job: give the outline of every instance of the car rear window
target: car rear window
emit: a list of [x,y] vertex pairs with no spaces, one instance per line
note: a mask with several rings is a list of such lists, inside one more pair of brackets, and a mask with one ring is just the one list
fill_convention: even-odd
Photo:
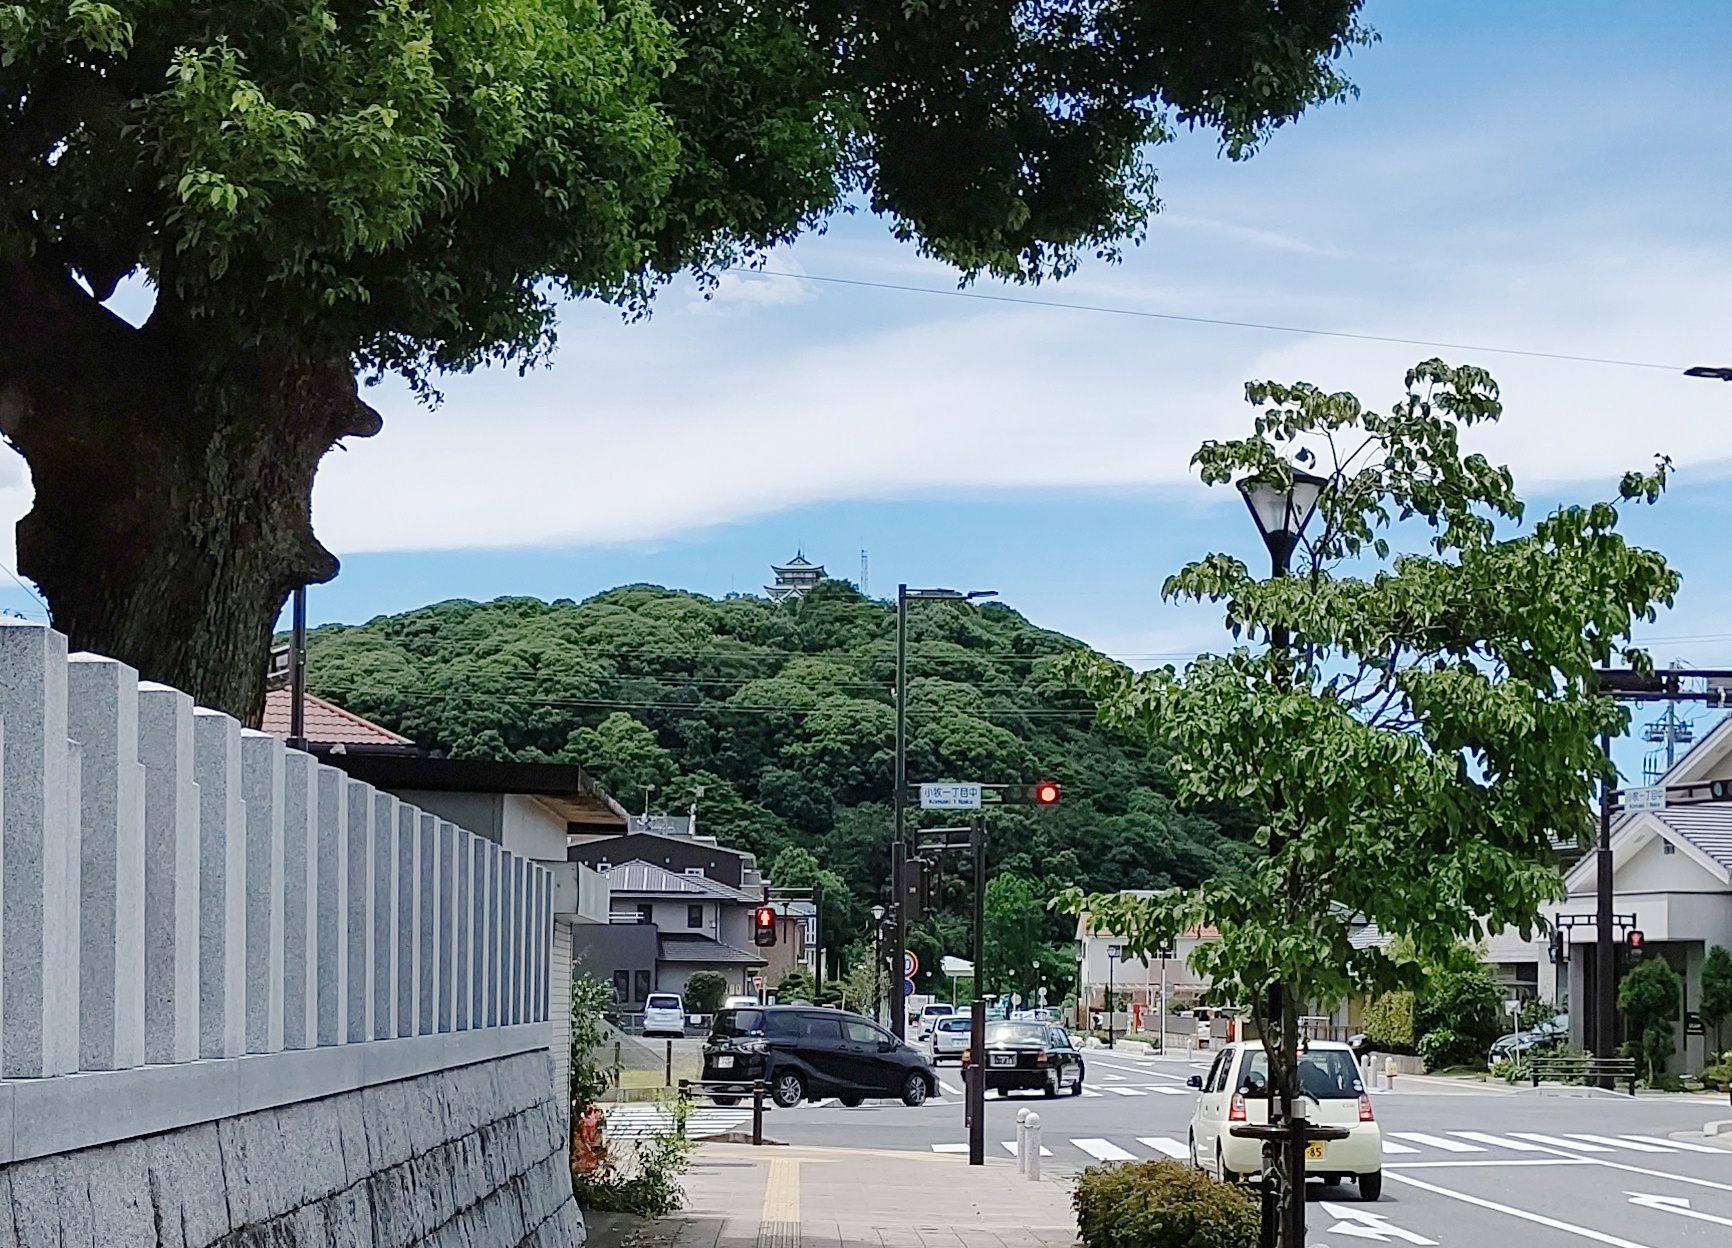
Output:
[[1044,1043],[1046,1028],[1040,1023],[1014,1021],[992,1025],[987,1032],[987,1044],[1037,1044]]
[[[1334,1049],[1313,1049],[1300,1057],[1300,1085],[1303,1094],[1317,1100],[1342,1099],[1357,1099],[1364,1091],[1357,1066],[1350,1051]],[[1261,1096],[1268,1086],[1267,1055],[1261,1050],[1252,1050],[1241,1085],[1248,1084]]]
[[952,1017],[941,1018],[935,1025],[937,1030],[947,1032],[968,1032],[971,1027],[971,1020],[965,1017]]
[[740,1036],[763,1031],[765,1018],[764,1011],[757,1009],[725,1009],[716,1014],[711,1034],[726,1036]]
[[676,1010],[681,1009],[681,1002],[678,996],[667,994],[653,994],[646,1000],[646,1009],[663,1009]]

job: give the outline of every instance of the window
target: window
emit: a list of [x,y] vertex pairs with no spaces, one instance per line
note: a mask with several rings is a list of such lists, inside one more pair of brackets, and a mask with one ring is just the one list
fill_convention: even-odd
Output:
[[840,1041],[842,1035],[838,1017],[815,1014],[800,1014],[799,1019],[799,1032],[801,1041]]
[[652,924],[654,920],[654,910],[653,903],[637,903],[636,909],[639,924]]
[[870,1023],[847,1018],[843,1023],[847,1039],[853,1043],[875,1046],[881,1042],[890,1039],[889,1035]]
[[[1364,1091],[1356,1064],[1347,1050],[1315,1048],[1301,1056],[1299,1072],[1301,1091],[1314,1100],[1355,1099]],[[1265,1095],[1267,1083],[1267,1058],[1262,1049],[1251,1051],[1245,1081],[1258,1089],[1258,1095]]]
[[677,1010],[682,1008],[681,998],[673,994],[651,994],[646,1003],[646,1008],[662,1010]]
[[650,971],[641,969],[636,972],[636,990],[633,1000],[643,1001],[649,996],[651,989],[651,980],[652,976]]
[[788,1012],[770,1012],[765,1015],[765,1033],[772,1037],[793,1038],[800,1035],[800,1018],[796,1014]]
[[1662,839],[1662,852],[1666,855],[1672,855],[1676,853],[1676,846],[1668,839]]
[[1218,1091],[1224,1081],[1223,1068],[1230,1056],[1230,1051],[1222,1051],[1216,1057],[1204,1082],[1203,1091],[1208,1092]]
[[619,1004],[626,1004],[630,999],[630,992],[631,976],[629,970],[615,970],[612,974],[614,1003]]
[[706,873],[703,867],[688,867],[683,870],[684,875],[689,876],[704,877]]
[[687,928],[702,928],[704,924],[704,907],[700,904],[687,904]]

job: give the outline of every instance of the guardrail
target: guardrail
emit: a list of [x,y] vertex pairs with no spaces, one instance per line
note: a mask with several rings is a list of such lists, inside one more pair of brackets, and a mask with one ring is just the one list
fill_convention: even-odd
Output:
[[[713,1081],[689,1080],[681,1079],[679,1083],[679,1096],[682,1101],[690,1101],[695,1090],[700,1095],[738,1097],[738,1084]],[[764,1099],[767,1092],[767,1085],[762,1079],[753,1083],[753,1108],[752,1145],[757,1146],[763,1145],[762,1128],[764,1109]],[[722,1092],[706,1091],[706,1089],[728,1089]]]
[[1604,1087],[1624,1082],[1630,1095],[1634,1097],[1637,1072],[1637,1059],[1618,1057],[1603,1058],[1589,1055],[1532,1057],[1527,1062],[1532,1086],[1537,1087],[1545,1080],[1582,1085],[1598,1084]]

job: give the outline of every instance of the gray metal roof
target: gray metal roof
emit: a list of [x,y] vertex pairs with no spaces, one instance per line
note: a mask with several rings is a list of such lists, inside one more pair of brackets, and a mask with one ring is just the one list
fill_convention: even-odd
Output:
[[663,896],[672,895],[742,902],[756,902],[759,897],[704,876],[674,872],[641,860],[634,860],[613,867],[603,873],[608,882],[610,893],[628,896]]
[[762,966],[767,964],[766,959],[761,956],[704,936],[671,933],[660,935],[658,959],[664,962]]
[[1676,806],[1650,812],[1673,832],[1726,869],[1732,872],[1732,807],[1703,805],[1694,807]]

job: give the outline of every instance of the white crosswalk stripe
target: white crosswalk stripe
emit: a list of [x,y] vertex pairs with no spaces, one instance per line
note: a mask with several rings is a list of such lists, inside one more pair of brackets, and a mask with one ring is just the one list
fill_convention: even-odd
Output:
[[1570,1138],[1594,1144],[1601,1144],[1630,1151],[1649,1153],[1666,1153],[1673,1150],[1668,1146],[1656,1143],[1652,1144],[1644,1142],[1585,1133],[1569,1133]]
[[1147,1092],[1143,1089],[1132,1087],[1109,1086],[1107,1090],[1116,1094],[1127,1097],[1135,1097],[1146,1096]]
[[1468,1153],[1485,1151],[1481,1146],[1469,1144],[1439,1136],[1415,1132],[1391,1132],[1390,1134],[1407,1141],[1456,1153]]
[[948,1154],[955,1153],[959,1154],[968,1152],[969,1147],[968,1143],[935,1143],[930,1146],[934,1153]]
[[1081,1094],[1084,1097],[1094,1097],[1098,1098],[1104,1095],[1102,1092],[1085,1087]]
[[1524,1132],[1510,1132],[1512,1136],[1552,1147],[1583,1152],[1610,1152],[1615,1150],[1602,1146],[1540,1133]]
[[1137,1159],[1134,1154],[1105,1139],[1099,1138],[1072,1139],[1070,1143],[1096,1159],[1105,1162],[1124,1161]]
[[1662,1146],[1666,1148],[1708,1154],[1728,1155],[1726,1149],[1671,1139],[1664,1140],[1648,1136],[1627,1134],[1620,1137],[1624,1139]]
[[1409,1146],[1392,1142],[1389,1138],[1384,1138],[1381,1143],[1382,1153],[1387,1156],[1409,1154],[1418,1154],[1420,1150]]
[[1191,1090],[1184,1088],[1178,1088],[1159,1085],[1149,1085],[1148,1090],[1158,1094],[1174,1096],[1191,1096]]
[[[609,1110],[604,1116],[604,1136],[610,1139],[637,1139],[671,1130],[674,1120],[673,1111],[659,1106],[626,1107]],[[751,1121],[751,1113],[728,1110],[697,1108],[689,1113],[686,1124],[686,1135],[695,1138],[727,1133]]]
[[[1001,1141],[1002,1147],[1013,1156],[1018,1155],[1018,1148],[1017,1141]],[[1043,1157],[1051,1157],[1055,1155],[1050,1149],[1042,1145],[1040,1149],[1040,1155]]]
[[1113,1081],[1123,1081],[1125,1076],[1113,1073],[1104,1073],[1102,1077],[1106,1080]]
[[951,1096],[962,1096],[961,1090],[952,1086],[940,1080],[939,1085],[944,1094]]
[[1189,1160],[1189,1146],[1171,1137],[1137,1137],[1138,1142],[1170,1158],[1181,1160]]
[[1475,1131],[1451,1131],[1450,1134],[1493,1147],[1523,1152],[1541,1152],[1545,1151],[1540,1145]]

